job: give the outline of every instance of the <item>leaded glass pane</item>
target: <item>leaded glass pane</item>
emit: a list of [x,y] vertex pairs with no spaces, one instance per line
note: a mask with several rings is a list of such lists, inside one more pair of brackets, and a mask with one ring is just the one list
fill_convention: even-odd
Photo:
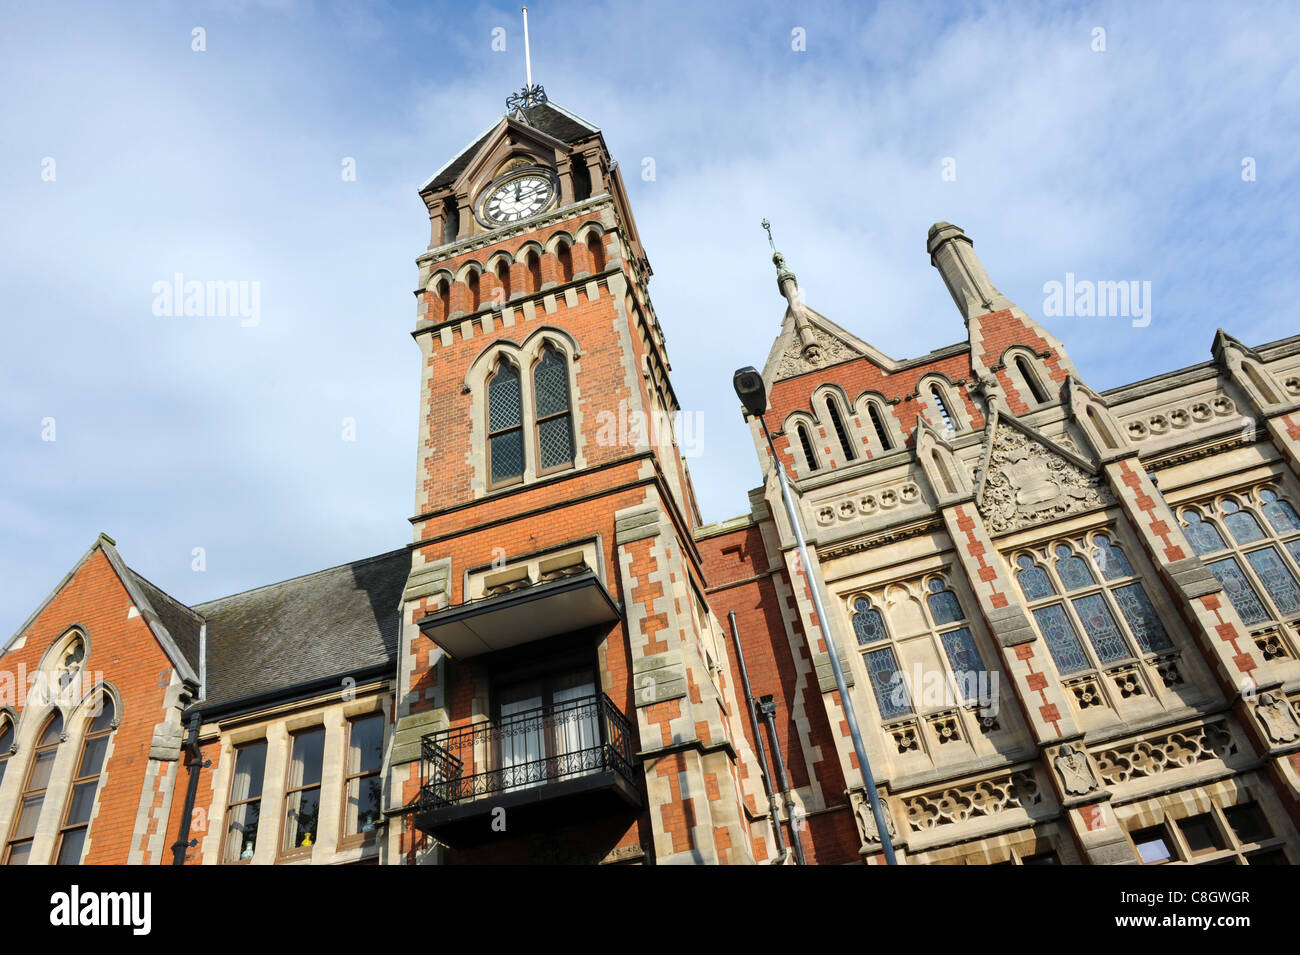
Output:
[[1095,546],[1092,553],[1095,563],[1107,581],[1122,577],[1133,576],[1134,572],[1125,554],[1105,536],[1099,535],[1095,539]]
[[1274,547],[1265,547],[1246,554],[1246,558],[1258,576],[1265,590],[1283,616],[1300,613],[1300,592],[1295,579]]
[[1234,557],[1207,563],[1207,567],[1223,587],[1233,605],[1245,624],[1253,625],[1270,619],[1270,615]]
[[955,594],[949,590],[942,590],[929,595],[928,600],[930,609],[936,627],[966,619]]
[[1070,622],[1063,606],[1056,604],[1032,611],[1059,671],[1063,676],[1089,669],[1091,665],[1085,655],[1074,628]]
[[538,427],[541,468],[546,469],[556,467],[572,462],[574,456],[569,414],[542,421]]
[[1147,594],[1140,584],[1136,583],[1117,588],[1112,592],[1136,639],[1143,653],[1163,651],[1172,647],[1172,642],[1167,633]]
[[890,719],[910,712],[910,700],[892,647],[886,647],[866,653],[866,664],[882,719]]
[[941,639],[951,667],[956,684],[964,699],[976,701],[989,686],[985,676],[986,670],[971,633],[966,627],[941,634]]
[[1026,599],[1031,601],[1044,598],[1053,595],[1054,589],[1044,569],[1038,565],[1032,565],[1017,572],[1016,577],[1025,595]]
[[522,475],[524,469],[522,431],[517,429],[492,437],[490,441],[492,480],[495,483]]
[[522,406],[518,373],[514,366],[503,364],[491,380],[488,390],[489,412],[489,432],[493,433],[504,429],[521,426],[522,422]]
[[1300,539],[1294,539],[1287,542],[1285,545],[1293,560],[1300,564]]
[[569,394],[566,364],[554,351],[547,348],[534,370],[534,383],[535,397],[538,419],[543,418],[569,410]]
[[1095,580],[1085,560],[1078,556],[1072,555],[1058,560],[1056,567],[1059,576],[1067,591],[1072,591],[1094,584]]
[[1218,531],[1214,526],[1203,521],[1197,512],[1188,512],[1185,516],[1188,522],[1185,530],[1192,547],[1198,555],[1210,554],[1224,549],[1226,545]]
[[1228,514],[1224,517],[1224,523],[1238,544],[1246,544],[1265,538],[1264,534],[1258,523],[1252,515],[1245,511],[1239,511]]
[[1272,490],[1264,490],[1259,494],[1263,503],[1262,510],[1266,518],[1277,533],[1282,534],[1300,530],[1300,517],[1290,503],[1281,499]]
[[860,645],[865,645],[887,639],[888,635],[885,630],[882,617],[879,611],[871,608],[865,600],[859,600],[855,605],[855,613],[853,619],[854,630]]
[[1101,662],[1106,664],[1131,657],[1131,652],[1125,643],[1111,612],[1100,593],[1073,599],[1072,603]]

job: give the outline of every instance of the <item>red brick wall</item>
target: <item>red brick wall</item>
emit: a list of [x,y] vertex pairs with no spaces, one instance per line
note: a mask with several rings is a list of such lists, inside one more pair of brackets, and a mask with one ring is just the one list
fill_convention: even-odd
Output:
[[[172,665],[142,617],[127,618],[132,601],[102,550],[96,550],[26,630],[24,646],[0,658],[0,669],[15,675],[22,665],[28,674],[35,672],[44,653],[74,624],[83,625],[89,636],[89,654],[83,665],[86,674],[102,673],[104,681],[113,685],[121,695],[123,708],[97,796],[98,809],[89,830],[90,846],[85,861],[91,864],[126,864],[155,725],[164,718],[163,706]],[[30,748],[8,770],[27,771]],[[59,801],[61,815],[66,809],[67,793],[48,793],[46,798]],[[62,747],[80,745],[77,740],[68,740]]]

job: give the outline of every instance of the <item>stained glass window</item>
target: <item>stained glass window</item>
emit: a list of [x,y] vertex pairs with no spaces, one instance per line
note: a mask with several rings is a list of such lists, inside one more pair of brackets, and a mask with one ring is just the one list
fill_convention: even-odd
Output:
[[1199,512],[1195,510],[1188,510],[1183,515],[1186,522],[1185,530],[1192,547],[1198,555],[1204,555],[1223,550],[1226,546],[1221,536],[1216,528],[1203,520]]
[[1063,606],[1056,604],[1032,611],[1036,621],[1045,639],[1058,670],[1063,676],[1090,669],[1090,664],[1084,653],[1076,632],[1067,615]]
[[1259,491],[1259,496],[1262,502],[1262,511],[1269,522],[1277,533],[1284,534],[1300,530],[1300,516],[1289,502],[1279,498],[1275,491],[1268,489]]
[[1158,652],[1172,648],[1172,643],[1155,609],[1141,584],[1136,583],[1117,588],[1112,592],[1143,653]]
[[1056,568],[1058,575],[1068,592],[1092,585],[1096,582],[1085,560],[1072,552],[1070,548],[1064,545],[1059,545],[1056,550],[1057,557]]
[[865,657],[866,664],[882,719],[890,719],[909,713],[911,709],[909,694],[898,667],[893,647],[885,647],[868,652]]
[[494,484],[523,476],[524,458],[522,432],[522,403],[518,370],[512,365],[503,361],[499,365],[488,387],[488,415],[489,453],[491,461],[491,479]]
[[1101,594],[1091,594],[1073,599],[1072,604],[1101,663],[1106,664],[1125,659],[1132,656],[1120,633],[1115,621]]
[[1300,591],[1293,576],[1274,547],[1269,546],[1246,553],[1246,558],[1264,586],[1264,590],[1272,599],[1278,610],[1285,616],[1300,612]]
[[1230,499],[1223,502],[1222,507],[1224,524],[1234,539],[1239,544],[1247,544],[1264,538],[1264,534],[1255,518],[1248,512],[1242,511],[1236,502]]
[[870,602],[865,598],[859,598],[854,604],[853,627],[860,645],[865,645],[887,639],[888,635],[885,629],[883,619],[879,611],[871,607]]
[[1211,562],[1206,566],[1223,587],[1235,609],[1247,625],[1253,625],[1267,620],[1270,616],[1235,558],[1228,558]]
[[941,638],[958,690],[966,701],[973,701],[988,693],[990,687],[985,668],[970,630],[964,627],[941,634]]
[[1133,576],[1134,572],[1127,558],[1121,550],[1111,542],[1110,538],[1103,534],[1099,534],[1094,537],[1094,547],[1092,553],[1095,563],[1107,581],[1123,577]]
[[1019,558],[1018,563],[1021,569],[1016,575],[1018,582],[1027,600],[1033,601],[1054,595],[1054,589],[1045,570],[1026,555]]
[[944,581],[936,578],[930,581],[929,586],[931,592],[927,598],[932,617],[936,626],[940,626],[966,619],[955,593],[946,588]]
[[574,460],[567,364],[554,349],[547,347],[533,371],[540,464],[544,471],[569,464]]

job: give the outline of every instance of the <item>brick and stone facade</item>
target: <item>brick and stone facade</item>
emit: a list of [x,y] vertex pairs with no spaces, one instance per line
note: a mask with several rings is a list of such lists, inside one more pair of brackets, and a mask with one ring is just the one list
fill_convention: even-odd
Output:
[[[650,269],[618,170],[596,126],[537,100],[502,117],[423,186],[432,240],[418,257],[413,338],[422,358],[412,542],[398,551],[189,608],[129,569],[103,535],[0,654],[10,689],[0,703],[0,853],[42,863],[80,847],[79,862],[143,864],[450,864],[544,862],[688,864],[882,863],[881,842],[848,729],[847,706],[856,713],[898,857],[907,864],[1186,861],[1300,862],[1300,337],[1249,347],[1221,331],[1206,363],[1097,393],[1059,339],[996,289],[962,229],[937,222],[925,245],[965,324],[965,339],[915,359],[895,360],[805,304],[783,256],[774,257],[786,314],[763,371],[778,462],[755,419],[748,422],[759,460],[747,515],[704,526],[671,422],[678,413],[664,336],[649,295]],[[811,557],[803,567],[773,468],[790,475]],[[77,775],[82,754],[106,739],[98,780]],[[751,720],[739,653],[769,720]],[[812,576],[825,583],[829,620],[818,626]],[[841,699],[829,660],[835,646],[851,698]],[[69,802],[75,786],[94,796],[87,820]],[[93,722],[106,702],[113,722]]]

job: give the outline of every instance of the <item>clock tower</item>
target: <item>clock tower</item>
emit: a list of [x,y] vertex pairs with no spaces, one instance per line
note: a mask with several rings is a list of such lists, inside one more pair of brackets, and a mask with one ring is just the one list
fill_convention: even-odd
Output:
[[535,861],[750,862],[767,851],[753,843],[745,812],[766,811],[758,774],[742,729],[723,628],[708,606],[700,554],[693,538],[699,514],[673,427],[680,410],[669,379],[664,337],[647,290],[651,272],[619,172],[597,127],[548,100],[539,85],[508,98],[506,113],[432,175],[420,190],[432,226],[428,250],[419,255],[415,339],[422,356],[413,546],[400,632],[397,729],[389,761],[389,807],[404,810],[388,833],[392,862]]

